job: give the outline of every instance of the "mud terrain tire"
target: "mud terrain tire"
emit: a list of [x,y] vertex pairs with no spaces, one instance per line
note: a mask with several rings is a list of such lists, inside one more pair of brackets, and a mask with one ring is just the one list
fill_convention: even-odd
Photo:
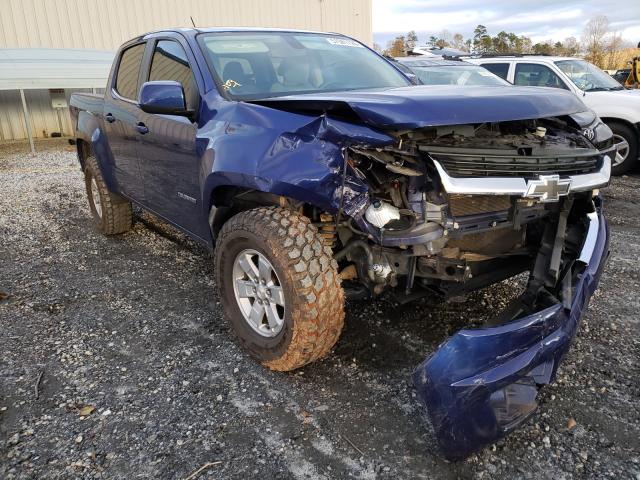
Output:
[[95,157],[89,155],[85,162],[85,186],[90,209],[99,231],[105,235],[113,235],[123,233],[131,229],[132,223],[132,206],[131,202],[116,194],[110,192],[105,183]]
[[[293,211],[277,207],[262,207],[237,214],[225,223],[217,239],[215,253],[215,271],[217,288],[224,309],[242,346],[257,360],[272,370],[287,371],[301,367],[328,354],[339,338],[344,324],[344,295],[331,249],[325,246],[317,230],[306,217]],[[284,294],[285,305],[281,330],[272,337],[266,337],[256,332],[242,312],[236,293],[234,270],[236,259],[246,251],[256,252],[266,258],[272,266]]]

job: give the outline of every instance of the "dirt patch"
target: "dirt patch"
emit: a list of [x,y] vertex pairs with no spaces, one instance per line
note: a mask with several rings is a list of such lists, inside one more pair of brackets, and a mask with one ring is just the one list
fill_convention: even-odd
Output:
[[[68,142],[70,137],[58,137],[56,138],[44,138],[34,139],[34,144],[36,152],[59,151],[67,151],[74,152],[76,147]],[[10,155],[22,154],[25,155],[31,155],[30,145],[28,141],[22,140],[18,140],[14,141],[6,141],[0,142],[0,156],[4,157]]]

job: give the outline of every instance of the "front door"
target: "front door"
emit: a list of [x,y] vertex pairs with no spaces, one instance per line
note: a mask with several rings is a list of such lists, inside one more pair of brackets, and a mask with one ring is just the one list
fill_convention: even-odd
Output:
[[[202,211],[199,181],[199,157],[196,151],[196,140],[197,126],[194,122],[194,115],[190,118],[182,116],[151,114],[138,110],[137,125],[143,125],[149,131],[139,136],[139,145],[138,152],[145,179],[144,183],[146,203],[150,209],[175,224],[203,238],[207,235],[202,220]],[[144,81],[169,80],[180,82],[183,86],[188,111],[197,112],[199,104],[200,97],[189,62],[184,49],[176,40],[157,40],[151,59],[148,76]]]

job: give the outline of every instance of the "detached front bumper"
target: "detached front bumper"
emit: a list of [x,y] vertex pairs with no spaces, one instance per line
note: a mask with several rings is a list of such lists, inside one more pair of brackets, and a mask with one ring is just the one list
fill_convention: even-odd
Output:
[[558,303],[536,313],[501,326],[469,330],[461,330],[444,342],[436,352],[416,368],[413,378],[419,396],[426,406],[439,443],[446,457],[452,459],[464,458],[475,450],[495,441],[522,424],[537,408],[536,397],[540,386],[553,381],[558,366],[577,331],[581,316],[596,288],[608,254],[609,230],[606,220],[599,209],[588,215],[589,224],[580,255],[574,267],[581,270],[569,299],[564,299],[564,304]]

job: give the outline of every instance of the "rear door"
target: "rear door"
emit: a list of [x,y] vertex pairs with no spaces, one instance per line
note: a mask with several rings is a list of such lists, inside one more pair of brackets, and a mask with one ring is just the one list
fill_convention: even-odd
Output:
[[195,112],[191,117],[159,114],[150,114],[138,109],[137,122],[147,128],[148,132],[139,136],[139,156],[145,179],[145,195],[148,207],[162,217],[200,237],[205,237],[207,232],[203,231],[202,212],[199,181],[199,157],[196,152],[197,114],[200,103],[200,95],[192,67],[193,63],[187,55],[187,47],[174,38],[160,38],[151,40],[152,52],[149,64],[144,70],[144,81],[173,80],[182,84],[188,110]]
[[138,158],[137,147],[139,133],[136,128],[138,105],[137,106],[141,67],[146,45],[145,41],[128,47],[121,52],[116,68],[112,76],[111,84],[105,94],[104,108],[103,112],[105,129],[110,147],[113,155],[113,169],[118,186],[120,192],[138,202],[144,203],[144,191],[142,175]]

